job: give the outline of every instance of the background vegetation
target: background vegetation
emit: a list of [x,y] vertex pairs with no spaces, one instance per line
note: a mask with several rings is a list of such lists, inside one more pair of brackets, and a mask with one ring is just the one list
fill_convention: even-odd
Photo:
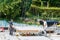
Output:
[[17,22],[21,21],[19,22],[24,21],[22,19],[26,18],[33,19],[31,20],[36,19],[43,19],[41,18],[49,19],[60,20],[60,0],[0,0],[0,19],[4,19],[8,20],[13,19],[15,21],[19,21]]

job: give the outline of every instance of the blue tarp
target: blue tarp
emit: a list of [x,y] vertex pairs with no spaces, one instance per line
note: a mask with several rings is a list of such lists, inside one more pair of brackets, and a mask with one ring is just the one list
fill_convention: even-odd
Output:
[[[0,20],[0,27],[8,27],[9,23],[5,20]],[[16,26],[25,26],[27,24],[24,24],[13,22],[13,25]]]
[[4,20],[0,20],[0,27],[3,26],[1,27],[6,27],[8,24],[8,22]]
[[50,26],[54,24],[54,23],[58,23],[58,21],[52,20],[47,20],[47,25]]

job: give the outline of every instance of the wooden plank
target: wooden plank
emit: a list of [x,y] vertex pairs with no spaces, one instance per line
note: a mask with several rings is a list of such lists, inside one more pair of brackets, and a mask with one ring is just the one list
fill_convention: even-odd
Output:
[[40,32],[37,30],[16,30],[16,32],[24,32],[22,33],[31,32]]

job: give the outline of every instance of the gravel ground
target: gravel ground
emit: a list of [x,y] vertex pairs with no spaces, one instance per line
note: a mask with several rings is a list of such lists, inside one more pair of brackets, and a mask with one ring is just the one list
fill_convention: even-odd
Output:
[[54,35],[49,36],[51,37],[39,36],[18,36],[12,35],[14,36],[9,35],[9,32],[7,31],[3,32],[0,32],[0,40],[60,40],[60,36]]

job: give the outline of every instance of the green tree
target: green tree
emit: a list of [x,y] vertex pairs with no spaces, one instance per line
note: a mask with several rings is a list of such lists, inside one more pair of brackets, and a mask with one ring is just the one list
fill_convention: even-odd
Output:
[[[0,14],[1,14],[5,15],[2,17],[1,15],[2,19],[3,17],[9,19],[13,18],[14,20],[16,17],[20,17],[22,14],[23,16],[22,15],[22,18],[25,14],[29,9],[31,5],[32,1],[33,0],[0,0]],[[24,14],[24,15],[23,15],[23,14]]]
[[25,13],[29,10],[30,6],[31,6],[32,0],[22,0],[21,5],[21,17],[25,17]]

